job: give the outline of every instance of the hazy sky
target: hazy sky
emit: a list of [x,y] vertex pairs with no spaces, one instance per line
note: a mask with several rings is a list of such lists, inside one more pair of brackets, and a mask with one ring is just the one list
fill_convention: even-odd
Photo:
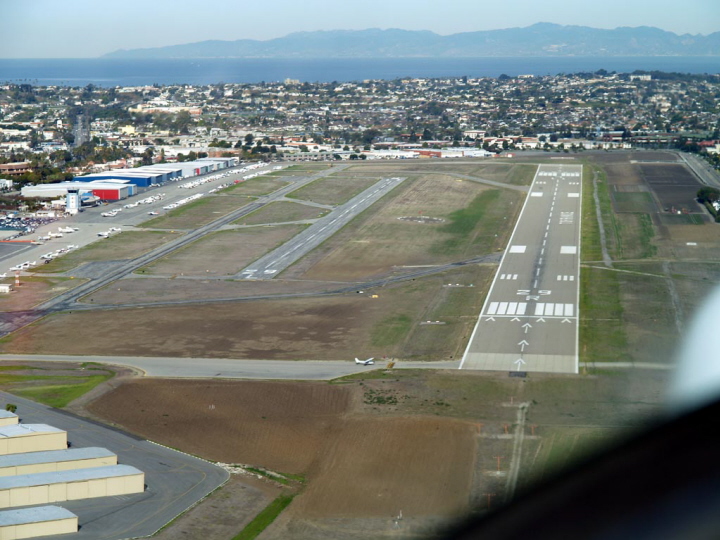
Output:
[[152,47],[208,40],[269,39],[300,31],[343,29],[394,28],[430,30],[443,35],[462,32],[526,26],[539,22],[547,22],[607,28],[622,26],[653,26],[676,33],[707,34],[720,30],[720,0],[514,0],[507,2],[484,0],[366,0],[351,3],[344,0],[275,0],[263,2],[252,0],[0,0],[0,11],[4,22],[0,42],[0,58],[52,58],[93,57],[122,48]]

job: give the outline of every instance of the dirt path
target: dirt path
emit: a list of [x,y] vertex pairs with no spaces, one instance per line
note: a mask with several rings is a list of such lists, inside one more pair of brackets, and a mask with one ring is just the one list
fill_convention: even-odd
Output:
[[514,498],[517,485],[521,462],[522,448],[523,443],[527,410],[530,404],[529,402],[524,402],[519,405],[517,413],[517,421],[515,427],[512,454],[507,479],[505,495],[505,501],[508,502]]
[[601,213],[599,197],[598,193],[597,176],[598,175],[597,171],[593,171],[593,195],[597,219],[603,259],[604,265],[612,269],[612,260],[607,249],[606,236]]

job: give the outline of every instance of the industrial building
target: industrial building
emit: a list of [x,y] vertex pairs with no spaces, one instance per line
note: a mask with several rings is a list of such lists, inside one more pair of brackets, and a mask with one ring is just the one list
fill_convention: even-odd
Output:
[[113,465],[101,467],[4,477],[0,479],[0,508],[35,505],[97,497],[127,495],[144,492],[144,473],[134,467],[126,465]]
[[0,477],[42,473],[108,466],[117,464],[117,455],[104,448],[93,447],[85,448],[70,448],[59,450],[25,453],[0,456]]
[[67,432],[45,424],[18,424],[0,427],[0,455],[17,454],[27,452],[34,452],[67,449]]
[[17,540],[78,532],[78,516],[59,506],[43,506],[39,507],[0,511],[0,540]]

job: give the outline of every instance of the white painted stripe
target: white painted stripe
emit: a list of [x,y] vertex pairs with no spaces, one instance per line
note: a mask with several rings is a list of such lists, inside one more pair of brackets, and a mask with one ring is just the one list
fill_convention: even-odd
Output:
[[564,311],[564,305],[560,303],[556,303],[555,306],[554,315],[557,316],[562,316]]
[[517,306],[517,302],[510,302],[508,305],[507,315],[515,315],[516,313]]
[[487,313],[490,315],[494,315],[497,313],[498,303],[499,302],[491,302],[488,309]]
[[543,196],[543,192],[532,192],[531,195],[533,197],[541,197]]
[[502,274],[500,277],[501,280],[504,280],[506,276],[506,274]]
[[505,315],[507,311],[508,303],[509,302],[500,302],[497,313],[499,314],[497,315]]
[[521,303],[518,303],[518,307],[516,313],[518,315],[525,315],[526,311],[527,304],[523,302],[519,302]]
[[558,275],[557,278],[558,281],[561,281],[564,276]]
[[514,245],[510,247],[509,252],[510,253],[525,253],[526,249],[526,245]]
[[572,317],[574,313],[574,305],[572,304],[565,304],[565,311],[564,315],[567,317]]
[[560,254],[576,254],[577,252],[577,247],[575,246],[561,246]]
[[566,275],[561,277],[563,278],[563,281],[567,281],[568,280],[568,276]]
[[570,277],[570,281],[574,281],[575,277],[576,276],[571,275]]
[[537,316],[542,316],[544,313],[544,305],[546,305],[542,303],[538,303],[537,305],[536,303],[535,314]]
[[514,274],[512,279],[515,280],[517,280],[518,279],[518,275],[516,274]]
[[554,315],[554,303],[546,303],[545,306],[544,314],[550,316]]
[[571,198],[579,198],[579,193],[568,193],[568,197]]

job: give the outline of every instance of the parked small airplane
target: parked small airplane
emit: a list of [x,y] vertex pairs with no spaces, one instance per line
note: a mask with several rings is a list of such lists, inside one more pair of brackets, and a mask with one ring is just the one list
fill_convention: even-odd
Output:
[[1,275],[0,273],[0,278],[5,278],[7,275],[7,273],[2,273]]
[[355,358],[355,362],[356,364],[367,365],[373,365],[374,363],[374,358],[371,357],[371,358],[365,360],[361,360],[357,358]]

